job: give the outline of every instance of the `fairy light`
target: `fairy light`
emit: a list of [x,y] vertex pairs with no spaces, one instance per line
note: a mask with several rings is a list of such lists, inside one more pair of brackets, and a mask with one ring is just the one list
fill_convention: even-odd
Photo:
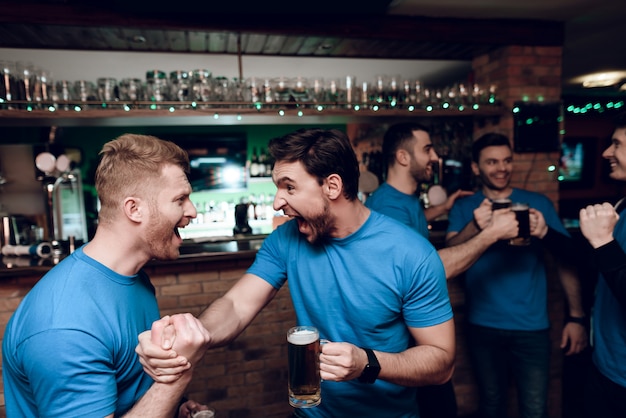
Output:
[[622,100],[620,101],[609,101],[605,103],[599,102],[589,102],[583,105],[570,104],[565,107],[565,111],[569,113],[578,114],[584,114],[593,111],[600,113],[607,111],[616,110],[622,108],[624,105],[624,101]]

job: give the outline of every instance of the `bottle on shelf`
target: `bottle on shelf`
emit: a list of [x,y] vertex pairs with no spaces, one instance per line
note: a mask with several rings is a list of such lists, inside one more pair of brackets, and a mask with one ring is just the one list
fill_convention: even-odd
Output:
[[266,156],[265,151],[262,147],[260,150],[258,161],[258,166],[259,170],[258,171],[258,175],[259,177],[263,177],[267,176],[266,171]]
[[259,161],[259,157],[257,152],[257,148],[253,148],[252,157],[251,155],[250,172],[250,177],[259,177],[260,172]]

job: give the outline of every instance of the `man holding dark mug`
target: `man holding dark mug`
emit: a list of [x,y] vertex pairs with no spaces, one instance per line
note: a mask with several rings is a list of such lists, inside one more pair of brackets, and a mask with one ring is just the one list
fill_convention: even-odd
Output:
[[547,404],[549,380],[549,363],[551,350],[547,306],[547,279],[544,258],[544,247],[552,253],[559,265],[559,275],[566,294],[569,310],[569,318],[563,329],[561,347],[569,346],[568,355],[579,352],[587,346],[587,339],[580,296],[580,285],[572,267],[567,264],[567,255],[571,257],[572,241],[557,214],[551,201],[545,195],[512,187],[510,183],[513,169],[513,155],[509,139],[502,134],[488,133],[475,141],[472,148],[472,171],[480,178],[480,189],[474,195],[457,200],[449,213],[449,225],[447,233],[447,245],[455,245],[464,242],[477,234],[490,223],[492,215],[492,202],[499,199],[509,199],[512,207],[518,202],[528,204],[530,239],[528,245],[511,245],[505,240],[491,246],[466,272],[466,299],[468,307],[468,347],[479,390],[479,415],[483,418],[498,418],[507,416],[507,406],[509,374],[513,377],[518,393],[520,417],[547,417]]

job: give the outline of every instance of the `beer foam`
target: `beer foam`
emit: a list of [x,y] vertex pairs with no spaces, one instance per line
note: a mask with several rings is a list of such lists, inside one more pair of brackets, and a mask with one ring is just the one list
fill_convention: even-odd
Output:
[[318,339],[318,334],[314,331],[304,329],[306,330],[298,330],[293,333],[288,335],[288,342],[295,345],[305,345],[314,342]]

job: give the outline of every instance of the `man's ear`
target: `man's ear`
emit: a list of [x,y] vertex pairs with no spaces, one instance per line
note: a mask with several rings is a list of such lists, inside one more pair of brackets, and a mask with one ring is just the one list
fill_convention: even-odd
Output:
[[125,215],[133,222],[141,222],[143,214],[142,205],[142,199],[135,197],[127,197],[124,201],[123,207]]
[[480,175],[480,171],[477,163],[476,162],[472,162],[471,165],[472,173],[473,171],[474,175],[478,176]]
[[410,164],[410,156],[407,150],[403,149],[398,149],[395,154],[395,158],[397,163],[403,166],[406,166]]
[[341,177],[337,174],[330,174],[325,180],[323,185],[323,189],[325,193],[329,199],[333,200],[337,198],[342,194],[343,190],[343,182]]

